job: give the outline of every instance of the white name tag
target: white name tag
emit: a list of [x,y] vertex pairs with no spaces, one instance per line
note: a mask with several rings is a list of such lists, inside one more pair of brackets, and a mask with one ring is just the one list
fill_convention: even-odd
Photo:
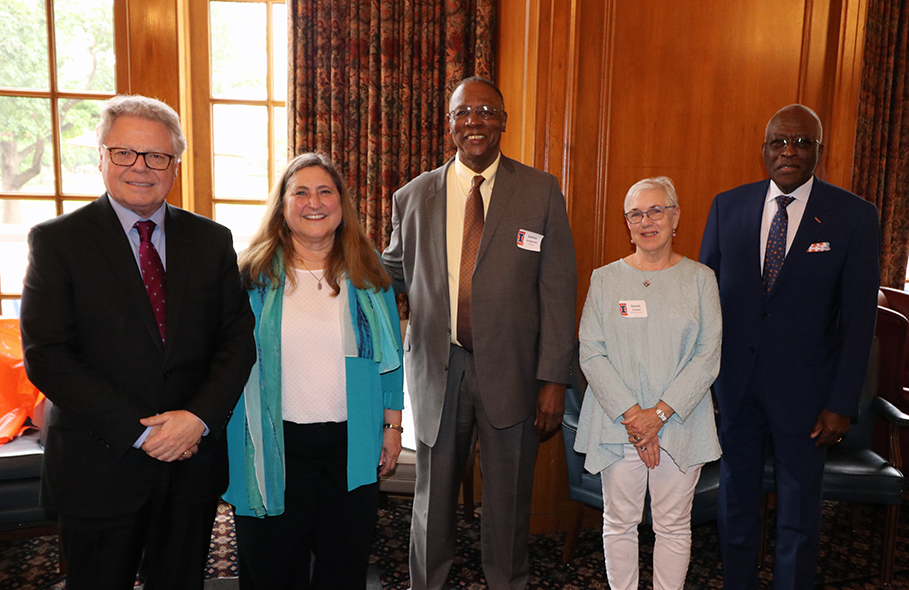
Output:
[[517,246],[522,249],[536,252],[540,252],[543,235],[527,230],[522,229],[518,231],[517,238]]
[[618,302],[620,316],[634,318],[646,318],[647,316],[646,302],[642,300],[627,300]]

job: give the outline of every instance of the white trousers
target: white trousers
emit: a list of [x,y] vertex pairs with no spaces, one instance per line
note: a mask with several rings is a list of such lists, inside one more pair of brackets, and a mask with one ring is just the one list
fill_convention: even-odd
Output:
[[694,492],[703,465],[691,466],[686,473],[682,473],[666,452],[661,449],[659,466],[649,470],[633,446],[629,444],[624,447],[624,458],[603,470],[601,474],[604,501],[603,540],[608,582],[611,590],[637,590],[639,577],[638,526],[642,520],[646,492],[649,488],[651,499],[650,503],[655,541],[653,556],[653,590],[683,590],[689,562],[691,545],[691,511]]

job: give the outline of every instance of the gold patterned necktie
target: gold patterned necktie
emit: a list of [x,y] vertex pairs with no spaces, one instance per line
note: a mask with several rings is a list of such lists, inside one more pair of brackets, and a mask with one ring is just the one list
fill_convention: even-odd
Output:
[[765,251],[763,272],[762,277],[765,293],[770,291],[782,267],[786,251],[788,220],[787,208],[795,199],[790,196],[782,195],[775,198],[778,208],[772,220],[769,232]]
[[165,271],[160,256],[151,240],[156,224],[151,220],[135,222],[134,226],[139,233],[140,239],[139,255],[141,275],[154,313],[162,341],[165,339],[166,293],[166,280]]
[[466,203],[459,277],[457,324],[457,340],[466,351],[473,352],[471,309],[472,278],[478,249],[482,235],[484,223],[484,213],[482,196],[480,190],[480,186],[485,179],[482,175],[475,175],[472,184]]

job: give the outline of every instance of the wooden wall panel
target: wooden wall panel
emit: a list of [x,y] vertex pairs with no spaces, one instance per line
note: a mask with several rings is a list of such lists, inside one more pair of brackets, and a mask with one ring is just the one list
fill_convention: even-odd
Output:
[[[766,177],[760,151],[765,124],[777,109],[797,101],[816,109],[825,124],[826,153],[818,175],[848,188],[850,179],[866,0],[753,0],[686,3],[669,0],[626,2],[619,0],[500,0],[497,76],[509,114],[508,130],[502,141],[503,152],[558,176],[566,196],[576,244],[579,272],[578,316],[585,298],[591,270],[633,251],[622,216],[624,195],[630,185],[647,176],[668,175],[676,182],[682,213],[676,250],[696,260],[710,203],[717,192]],[[558,439],[542,444],[537,464],[532,523],[534,532],[562,528],[568,503],[562,442]]]
[[[123,41],[118,41],[118,50],[126,49],[125,59],[118,60],[118,77],[126,76],[126,80],[118,80],[118,92],[140,94],[162,100],[181,114],[187,110],[183,108],[180,83],[182,64],[180,57],[181,38],[179,21],[182,17],[182,2],[178,0],[115,0],[115,13],[119,19],[126,19],[128,35]],[[174,187],[168,197],[168,202],[178,206],[183,206],[184,183],[181,165]],[[184,120],[184,132],[187,136],[188,122]]]

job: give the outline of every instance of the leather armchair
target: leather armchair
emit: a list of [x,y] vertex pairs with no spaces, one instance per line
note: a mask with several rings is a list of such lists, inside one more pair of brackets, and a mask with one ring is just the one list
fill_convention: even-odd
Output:
[[[881,330],[879,325],[863,390],[858,418],[841,442],[828,448],[823,483],[823,499],[852,504],[883,504],[887,507],[882,544],[882,557],[879,574],[883,583],[888,586],[893,578],[895,542],[904,482],[898,451],[895,460],[888,461],[871,449],[876,414],[887,421],[889,444],[899,449],[900,429],[909,426],[909,417],[879,395],[885,383],[891,382],[896,378],[892,373],[900,369],[891,358],[900,351],[889,338],[894,336]],[[776,487],[772,457],[768,457],[764,477],[764,504],[762,508],[763,527],[759,565],[763,565],[766,534],[770,524],[766,516],[770,493],[774,492]],[[853,506],[853,527],[857,528],[860,521],[860,506]]]

